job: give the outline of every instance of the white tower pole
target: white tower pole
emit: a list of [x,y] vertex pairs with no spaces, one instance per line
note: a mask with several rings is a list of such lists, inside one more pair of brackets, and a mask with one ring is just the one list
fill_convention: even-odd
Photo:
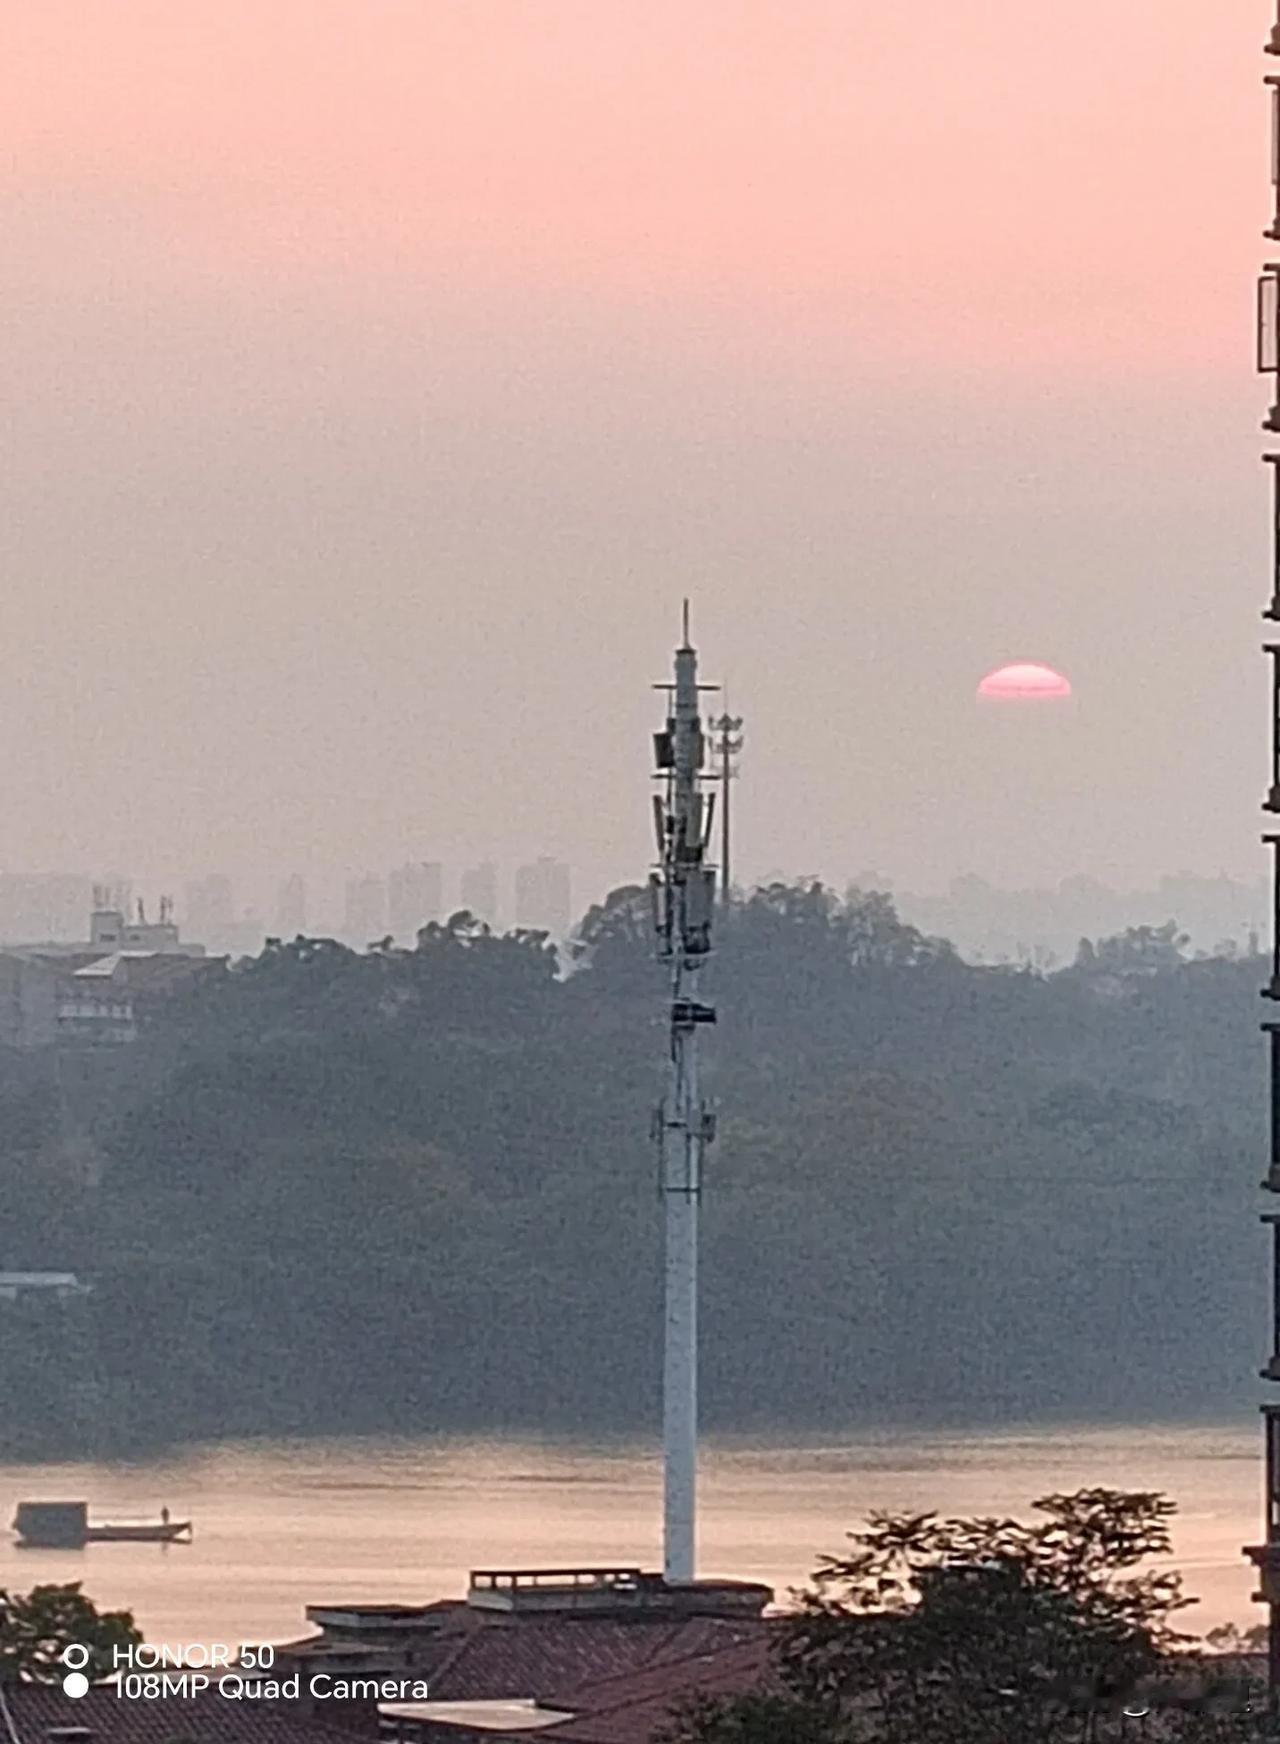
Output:
[[697,999],[698,974],[709,952],[716,876],[705,862],[712,810],[703,791],[705,744],[700,713],[696,651],[689,644],[686,604],[683,645],[676,651],[674,683],[664,687],[671,697],[666,730],[656,737],[658,771],[666,790],[655,806],[660,863],[652,879],[660,953],[672,969],[670,1086],[660,1114],[661,1186],[665,1212],[664,1424],[664,1576],[670,1582],[691,1581],[695,1576],[697,1431],[697,1292],[698,1226],[704,1148],[712,1136],[712,1119],[700,1091],[697,1044],[699,1027],[715,1020],[714,1010]]

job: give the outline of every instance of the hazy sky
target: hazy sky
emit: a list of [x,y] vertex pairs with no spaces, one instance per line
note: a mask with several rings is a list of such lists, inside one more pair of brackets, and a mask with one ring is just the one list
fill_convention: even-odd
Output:
[[[1256,461],[1265,390],[1252,379],[1252,286],[1268,212],[1263,0],[1078,0],[1066,7],[1007,0],[683,0],[4,0],[0,10],[4,575],[0,694],[7,868],[133,869],[142,881],[215,866],[269,885],[278,872],[555,853],[574,863],[583,895],[642,872],[648,852],[647,737],[686,590],[707,669],[749,720],[739,812],[741,866],[848,874],[871,865],[922,889],[968,867],[1005,880],[1059,869],[1137,883],[1179,866],[1254,875],[1268,705],[1257,612],[1268,590],[1266,476]],[[1051,722],[979,712],[972,691],[990,665],[1018,657],[1050,661],[1071,675],[1078,701]]]

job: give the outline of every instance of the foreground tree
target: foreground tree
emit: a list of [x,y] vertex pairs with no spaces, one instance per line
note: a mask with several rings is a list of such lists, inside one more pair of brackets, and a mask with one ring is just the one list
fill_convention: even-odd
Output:
[[1210,1661],[1186,1652],[1189,1638],[1173,1629],[1173,1618],[1187,1603],[1178,1574],[1150,1566],[1169,1552],[1173,1504],[1157,1493],[1097,1489],[1042,1498],[1034,1522],[874,1514],[843,1557],[824,1559],[794,1618],[782,1632],[775,1690],[731,1701],[703,1703],[681,1715],[668,1734],[674,1744],[953,1744],[1065,1744],[1120,1735],[1158,1710],[1162,1735],[1192,1741],[1272,1737],[1237,1674],[1215,1672]]
[[91,1681],[116,1671],[115,1650],[137,1645],[142,1639],[130,1612],[101,1612],[82,1592],[80,1583],[37,1586],[27,1595],[0,1593],[0,1681],[59,1683],[67,1670],[61,1658],[66,1647],[75,1643],[88,1649],[89,1661],[81,1668]]
[[807,1703],[797,1697],[750,1693],[733,1701],[695,1700],[669,1728],[658,1734],[657,1744],[682,1744],[686,1740],[697,1740],[697,1744],[828,1744],[841,1734],[831,1731],[832,1717],[823,1707]]

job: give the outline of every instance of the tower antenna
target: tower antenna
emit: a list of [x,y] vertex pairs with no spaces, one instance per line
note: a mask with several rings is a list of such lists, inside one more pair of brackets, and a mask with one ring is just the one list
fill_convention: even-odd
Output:
[[710,953],[716,873],[706,858],[715,800],[706,790],[706,742],[699,710],[699,692],[717,687],[698,685],[696,651],[690,644],[687,599],[682,616],[683,642],[674,655],[674,681],[655,686],[668,694],[666,727],[654,735],[655,771],[660,786],[653,803],[658,856],[650,881],[659,958],[670,966],[670,1073],[668,1090],[655,1118],[665,1230],[664,1397],[664,1576],[672,1583],[693,1581],[696,1559],[698,1229],[704,1152],[714,1136],[714,1116],[700,1089],[698,1045],[699,1029],[716,1021],[715,1009],[698,998],[698,976]]
[[714,738],[714,753],[718,769],[721,849],[720,854],[720,886],[722,904],[728,904],[732,887],[731,854],[731,788],[739,773],[737,759],[743,748],[743,717],[730,715],[728,711],[727,692],[723,700],[726,712],[708,722]]

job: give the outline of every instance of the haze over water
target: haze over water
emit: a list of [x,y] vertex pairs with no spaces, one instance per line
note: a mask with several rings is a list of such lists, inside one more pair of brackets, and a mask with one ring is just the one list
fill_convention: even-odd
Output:
[[[0,1493],[6,1524],[17,1499],[87,1498],[96,1519],[155,1514],[162,1505],[196,1523],[191,1546],[95,1545],[82,1552],[21,1551],[7,1535],[0,1545],[0,1587],[79,1579],[98,1605],[131,1607],[149,1640],[175,1643],[282,1641],[306,1632],[305,1604],[328,1601],[423,1601],[462,1593],[470,1566],[658,1565],[659,1469],[656,1449],[629,1442],[372,1438],[227,1444],[134,1464],[0,1465]],[[1247,1418],[1223,1426],[1118,1426],[905,1435],[885,1430],[795,1444],[719,1441],[704,1451],[701,1571],[770,1582],[781,1598],[873,1508],[968,1514],[1019,1512],[1043,1494],[1093,1485],[1165,1490],[1179,1503],[1174,1559],[1201,1602],[1183,1622],[1198,1633],[1228,1619],[1247,1626],[1260,1619],[1239,1547],[1257,1537],[1260,1486],[1255,1425]]]

